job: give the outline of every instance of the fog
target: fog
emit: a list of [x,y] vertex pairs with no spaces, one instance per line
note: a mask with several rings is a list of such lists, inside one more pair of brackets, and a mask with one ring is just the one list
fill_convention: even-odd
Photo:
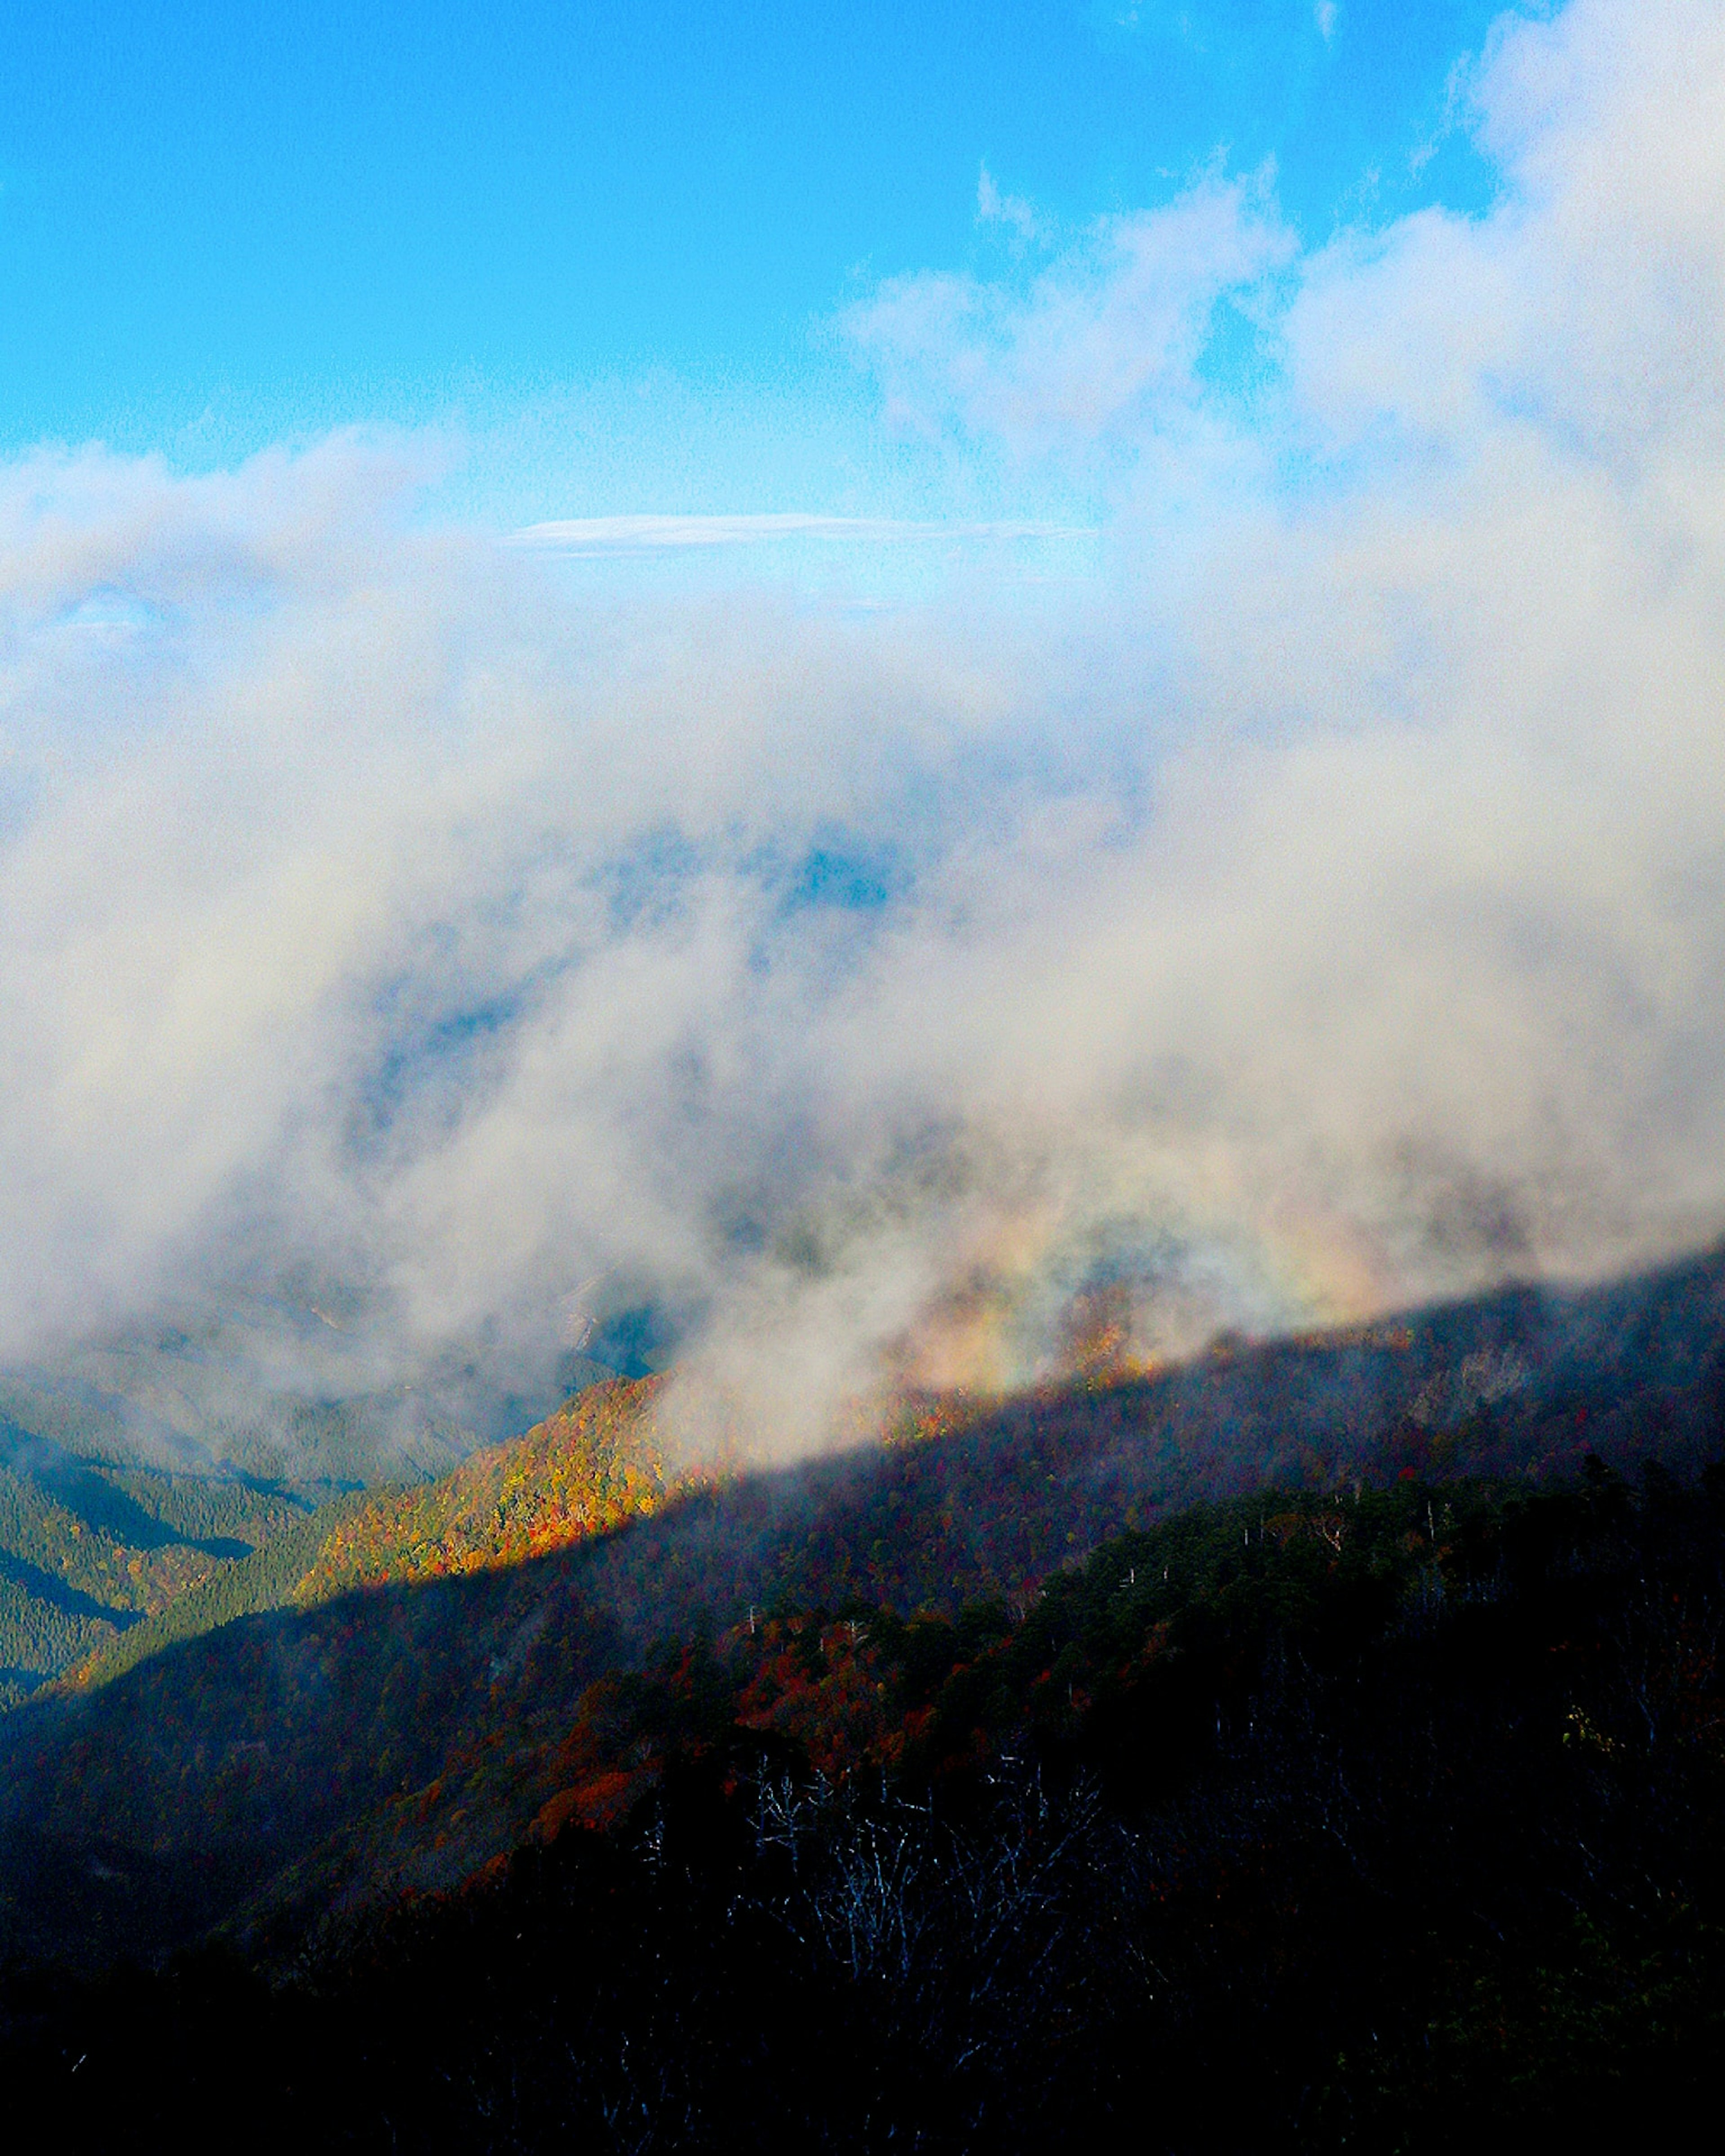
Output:
[[997,280],[932,273],[880,287],[840,326],[880,383],[881,423],[974,475],[1101,505],[1081,569],[1045,576],[975,548],[880,608],[815,600],[756,575],[726,590],[585,584],[555,552],[429,518],[421,445],[341,436],[202,477],[104,451],[44,449],[0,472],[0,1358],[37,1363],[244,1291],[283,1295],[316,1319],[256,1344],[258,1382],[340,1392],[403,1383],[453,1355],[522,1389],[619,1312],[650,1306],[676,1340],[689,1430],[773,1454],[826,1444],[899,1383],[1019,1383],[1081,1358],[1098,1308],[1117,1358],[1181,1353],[1221,1327],[1300,1329],[1507,1277],[1599,1274],[1706,1241],[1725,1219],[1725,16],[1686,0],[1581,0],[1546,21],[1506,23],[1457,93],[1502,184],[1486,214],[1424,213],[1303,249],[1277,214],[1273,174],[1202,173],[1168,206],[1033,242]]

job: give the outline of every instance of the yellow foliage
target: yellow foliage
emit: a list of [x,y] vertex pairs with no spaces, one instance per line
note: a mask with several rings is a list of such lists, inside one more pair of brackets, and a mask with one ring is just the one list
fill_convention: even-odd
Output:
[[588,1389],[520,1439],[476,1453],[446,1478],[420,1488],[383,1490],[331,1532],[294,1595],[302,1607],[355,1587],[410,1579],[444,1577],[514,1564],[614,1529],[658,1507],[668,1492],[658,1408],[665,1380],[655,1377],[637,1382],[619,1380]]

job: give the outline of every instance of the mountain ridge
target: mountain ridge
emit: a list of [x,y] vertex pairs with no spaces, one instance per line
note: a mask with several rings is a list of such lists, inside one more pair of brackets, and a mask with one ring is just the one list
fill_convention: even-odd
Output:
[[[448,1886],[521,1840],[562,1786],[556,1761],[592,1686],[644,1668],[664,1643],[715,1639],[777,1607],[947,1611],[991,1599],[1022,1610],[1044,1583],[1116,1534],[1142,1531],[1180,1507],[1272,1486],[1331,1491],[1402,1476],[1534,1478],[1578,1471],[1587,1455],[1695,1465],[1721,1448],[1725,1429],[1725,1259],[1712,1252],[1652,1277],[1568,1296],[1517,1289],[1323,1342],[1233,1345],[1180,1371],[978,1405],[944,1429],[779,1471],[692,1486],[667,1483],[653,1450],[658,1386],[623,1384],[574,1405],[542,1455],[616,1473],[596,1502],[570,1481],[519,1510],[524,1547],[547,1525],[566,1537],[547,1553],[495,1564],[472,1530],[532,1444],[519,1440],[448,1479],[431,1521],[413,1492],[355,1499],[372,1524],[348,1536],[331,1599],[259,1610],[136,1663],[104,1684],[37,1702],[0,1727],[0,1897],[17,1936],[64,1948],[80,1935],[150,1953],[222,1922],[280,1938],[384,1887]],[[152,1894],[177,1917],[134,1923]],[[99,1864],[131,1883],[110,1893],[90,1866]],[[39,1822],[53,1821],[59,1856],[45,1856]],[[31,1878],[57,1881],[49,1907]]]
[[589,1386],[521,1436],[481,1450],[436,1481],[347,1492],[279,1531],[228,1571],[208,1578],[59,1674],[49,1691],[72,1694],[112,1681],[154,1653],[247,1616],[279,1609],[309,1609],[344,1593],[510,1567],[624,1524],[661,1503],[670,1490],[656,1411],[665,1379],[610,1379]]

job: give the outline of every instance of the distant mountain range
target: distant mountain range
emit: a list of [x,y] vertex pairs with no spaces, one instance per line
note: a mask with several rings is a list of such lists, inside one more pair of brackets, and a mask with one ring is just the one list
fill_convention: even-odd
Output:
[[[317,1506],[305,1493],[160,1476],[61,1457],[13,1478],[38,1507],[39,1579],[109,1610],[118,1567],[129,1582],[126,1630],[88,1611],[60,1682],[0,1723],[0,1910],[13,1949],[99,1959],[116,1950],[153,1953],[220,1924],[266,1946],[395,1891],[451,1885],[519,1843],[566,1801],[570,1743],[593,1688],[787,1610],[1025,1609],[1049,1578],[1121,1532],[1146,1530],[1184,1506],[1273,1486],[1333,1493],[1401,1476],[1530,1478],[1577,1471],[1585,1458],[1693,1465],[1725,1450],[1725,1258],[1716,1253],[1645,1277],[1572,1292],[1519,1288],[1340,1333],[1255,1345],[1237,1342],[1162,1374],[1052,1387],[1004,1402],[910,1401],[885,1442],[780,1472],[681,1483],[668,1475],[658,1429],[662,1379],[593,1386],[529,1432],[421,1486],[341,1492]],[[51,1511],[55,1486],[79,1497],[85,1530]]]
[[301,1287],[292,1292],[235,1294],[163,1326],[113,1337],[37,1365],[0,1369],[0,1713],[72,1669],[126,1665],[159,1644],[251,1609],[274,1606],[297,1581],[298,1552],[318,1550],[354,1492],[369,1486],[417,1486],[447,1474],[480,1448],[514,1435],[576,1389],[618,1374],[612,1367],[577,1353],[564,1353],[547,1383],[510,1389],[485,1378],[476,1364],[448,1354],[417,1371],[415,1383],[381,1389],[362,1344],[363,1317],[337,1289]]
[[313,1604],[354,1586],[431,1577],[521,1561],[621,1522],[659,1501],[665,1488],[647,1387],[598,1385],[511,1444],[480,1450],[439,1481],[354,1489],[321,1480],[289,1483],[243,1476],[174,1473],[100,1457],[82,1457],[11,1422],[0,1430],[0,1711],[53,1681],[75,1686],[106,1681],[167,1646],[257,1610]]
[[326,1492],[333,1486],[434,1478],[480,1446],[516,1435],[581,1386],[611,1374],[639,1375],[659,1365],[649,1312],[629,1311],[596,1333],[593,1353],[515,1360],[506,1378],[476,1343],[417,1351],[390,1338],[388,1317],[340,1282],[290,1281],[264,1289],[235,1289],[177,1309],[159,1323],[121,1330],[39,1361],[0,1368],[0,1456],[21,1445],[45,1444],[75,1456],[190,1474],[248,1476],[269,1482],[305,1483]]
[[209,1591],[268,1543],[292,1532],[314,1509],[309,1496],[238,1480],[182,1476],[100,1460],[83,1459],[39,1440],[23,1442],[14,1427],[0,1456],[0,1710],[17,1705],[43,1683],[80,1664],[91,1664],[186,1599]]

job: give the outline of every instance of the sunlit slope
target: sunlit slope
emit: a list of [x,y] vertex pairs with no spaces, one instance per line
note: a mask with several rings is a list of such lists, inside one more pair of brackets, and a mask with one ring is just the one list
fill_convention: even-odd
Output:
[[381,1491],[334,1526],[293,1595],[303,1605],[353,1587],[425,1579],[520,1563],[616,1527],[655,1508],[667,1487],[657,1409],[663,1378],[593,1386],[515,1441],[487,1448],[438,1482],[411,1489]]
[[353,1587],[423,1579],[519,1563],[636,1517],[661,1499],[665,1486],[655,1404],[660,1380],[596,1385],[515,1441],[485,1449],[435,1482],[350,1492],[261,1485],[241,1476],[177,1474],[79,1456],[13,1422],[0,1448],[0,1708],[14,1707],[46,1684],[75,1689],[109,1680],[166,1648],[259,1611],[315,1603]]
[[485,1449],[436,1482],[348,1494],[290,1523],[249,1557],[210,1577],[125,1635],[100,1646],[69,1672],[67,1683],[76,1689],[109,1681],[154,1654],[246,1616],[290,1606],[310,1608],[350,1589],[426,1581],[516,1565],[621,1526],[655,1508],[666,1491],[658,1408],[663,1379],[608,1382],[589,1388],[516,1440]]

